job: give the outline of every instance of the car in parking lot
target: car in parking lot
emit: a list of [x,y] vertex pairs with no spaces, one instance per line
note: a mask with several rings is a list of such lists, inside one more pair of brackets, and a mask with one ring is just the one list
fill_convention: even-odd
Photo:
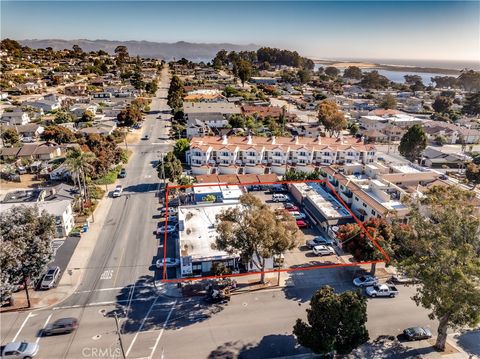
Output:
[[391,285],[382,284],[380,285],[376,285],[367,287],[365,291],[368,296],[373,298],[378,297],[388,297],[392,298],[396,296],[398,292],[397,288]]
[[112,197],[116,198],[120,196],[123,190],[122,186],[121,185],[117,185],[114,191],[113,192]]
[[318,256],[332,255],[336,254],[334,249],[332,247],[324,245],[318,245],[314,247],[313,248],[313,253]]
[[296,211],[290,211],[290,214],[297,220],[302,220],[307,218],[307,216],[303,213]]
[[165,262],[167,268],[169,268],[179,266],[180,262],[181,261],[177,258],[173,258],[167,257],[168,258],[163,258],[157,259],[156,264],[155,262],[156,268],[163,268]]
[[298,228],[306,228],[310,227],[308,223],[309,222],[307,222],[303,220],[296,220],[296,225],[297,223]]
[[377,285],[379,281],[377,277],[369,275],[364,275],[366,276],[361,276],[356,278],[353,280],[353,284],[358,287],[367,287],[375,285]]
[[289,211],[297,211],[300,209],[297,206],[290,202],[286,202],[285,204],[284,202],[284,207]]
[[118,177],[121,178],[125,178],[126,176],[126,169],[124,168],[122,168],[119,173]]
[[413,284],[417,282],[417,279],[413,278],[401,273],[399,273],[392,275],[392,276],[389,280],[390,282],[398,284]]
[[307,241],[306,240],[306,245],[309,249],[313,249],[313,247],[320,245],[325,245],[330,246],[334,244],[335,243],[331,240],[325,238],[321,236],[317,236],[312,239]]
[[430,329],[429,328],[421,327],[411,327],[404,330],[403,333],[406,338],[407,339],[411,341],[428,339],[432,337],[432,333]]
[[160,210],[160,214],[161,216],[165,216],[168,212],[169,217],[171,215],[175,215],[177,214],[177,210],[176,209],[172,207],[168,207],[168,209],[165,207]]
[[165,233],[173,233],[176,229],[177,228],[176,225],[171,225],[169,224],[165,227],[164,221],[158,224],[157,231],[156,230],[157,235],[160,235]]
[[278,193],[272,195],[272,201],[275,202],[285,202],[289,201],[289,197],[287,195]]
[[288,189],[286,185],[282,184],[275,184],[270,186],[270,192],[273,193],[283,193],[288,191]]
[[42,279],[40,286],[40,289],[48,289],[52,288],[56,285],[60,275],[60,267],[56,266],[54,267],[49,267],[47,271],[47,272]]
[[20,358],[24,359],[31,358],[37,355],[39,349],[39,345],[35,343],[23,342],[11,342],[6,345],[3,350],[1,358]]
[[59,334],[67,334],[72,332],[78,328],[78,319],[71,317],[63,318],[59,319],[52,323],[47,325],[42,331],[42,334],[46,336],[50,335]]

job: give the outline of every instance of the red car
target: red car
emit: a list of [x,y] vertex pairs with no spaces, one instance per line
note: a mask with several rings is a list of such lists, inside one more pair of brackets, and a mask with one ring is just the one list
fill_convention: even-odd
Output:
[[308,228],[309,226],[309,225],[306,221],[302,220],[297,220],[296,223],[299,228]]
[[299,208],[291,203],[285,203],[284,206],[286,210],[291,211],[299,211]]

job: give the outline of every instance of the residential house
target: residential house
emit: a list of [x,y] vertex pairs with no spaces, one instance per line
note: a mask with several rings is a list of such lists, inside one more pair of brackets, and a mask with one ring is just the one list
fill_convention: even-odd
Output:
[[438,149],[428,146],[424,151],[422,157],[421,164],[427,167],[436,168],[448,167],[451,168],[460,168],[464,166],[465,162],[471,160],[469,156],[459,153],[448,153],[444,152],[440,149]]
[[20,109],[16,109],[12,112],[4,112],[1,117],[0,122],[11,125],[24,125],[29,123],[31,119],[28,113],[24,112]]
[[196,119],[204,123],[211,128],[221,128],[227,126],[229,117],[235,114],[241,114],[241,109],[234,104],[226,102],[216,103],[194,102],[183,102],[184,118],[186,122]]
[[64,90],[64,94],[68,96],[83,96],[87,95],[87,84],[81,83],[77,84],[73,84],[68,86],[65,86]]

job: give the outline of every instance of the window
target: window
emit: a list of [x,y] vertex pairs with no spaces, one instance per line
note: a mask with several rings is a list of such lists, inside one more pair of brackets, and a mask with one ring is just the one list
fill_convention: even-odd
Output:
[[366,208],[367,206],[365,203],[361,204],[364,205],[362,206]]
[[251,156],[255,156],[257,154],[254,152],[249,152],[250,157]]
[[359,198],[356,196],[354,197],[356,201],[359,201]]
[[376,215],[375,209],[374,211],[372,208],[371,213],[372,215]]
[[302,156],[306,156],[306,152],[300,152],[299,154]]

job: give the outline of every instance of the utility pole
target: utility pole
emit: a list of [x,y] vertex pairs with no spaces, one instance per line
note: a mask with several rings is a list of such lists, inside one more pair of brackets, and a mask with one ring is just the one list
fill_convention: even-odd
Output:
[[126,359],[126,357],[123,345],[122,337],[120,331],[118,319],[116,311],[114,314],[115,323],[116,323],[117,332],[119,340],[121,350],[123,358],[124,359]]

